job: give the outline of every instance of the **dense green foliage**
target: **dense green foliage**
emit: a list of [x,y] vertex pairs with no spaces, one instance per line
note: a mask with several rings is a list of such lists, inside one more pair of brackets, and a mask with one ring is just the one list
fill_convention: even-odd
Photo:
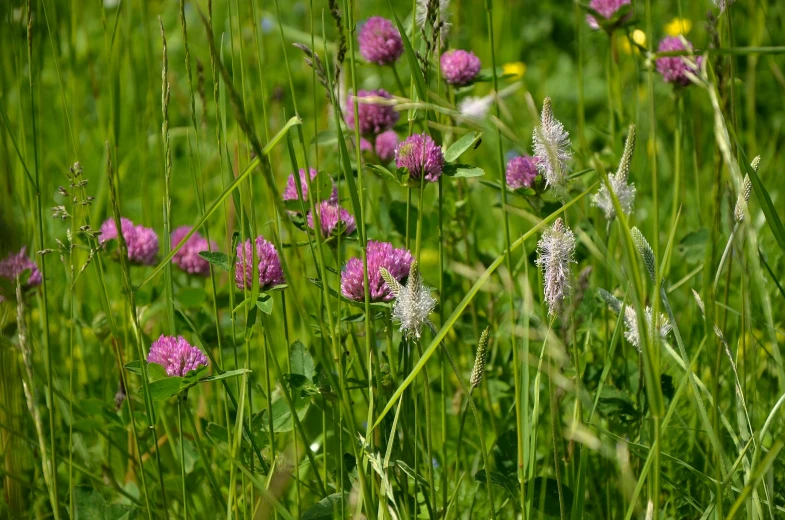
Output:
[[[598,30],[587,24],[588,2],[561,0],[431,1],[285,0],[143,1],[11,0],[0,3],[0,257],[26,249],[45,279],[41,285],[24,287],[29,268],[17,280],[0,270],[0,465],[2,518],[397,518],[781,518],[785,513],[785,398],[785,248],[782,129],[785,118],[785,3],[774,0],[738,0],[722,12],[711,0],[636,0]],[[445,153],[444,173],[434,184],[356,147],[360,129],[343,121],[353,90],[390,91],[400,137],[428,132]],[[387,282],[397,303],[341,297],[341,272],[372,239],[410,250],[418,267]],[[508,159],[533,153],[531,135],[548,140],[540,117],[546,105],[571,137],[562,190],[540,174],[532,186],[511,190],[504,175]],[[279,252],[286,285],[235,284],[237,243],[263,234]],[[404,33],[400,58],[390,67],[365,62],[358,47],[358,29],[375,14],[392,20]],[[160,249],[151,266],[127,262],[124,245],[97,235],[102,223],[122,216],[156,231]],[[160,335],[180,335],[207,355],[210,367],[171,377],[145,357]],[[179,226],[192,226],[211,241],[208,276],[189,275],[171,260],[179,246],[166,237]],[[324,236],[311,230],[304,215],[329,196],[331,178],[341,203],[357,220],[357,231]],[[572,231],[575,263],[566,262],[569,294],[553,306],[542,289],[554,280],[542,248]],[[447,48],[472,50],[483,68],[470,86],[452,87],[440,75],[439,57]],[[319,170],[306,201],[281,199],[290,173],[306,166]],[[665,82],[654,63],[669,56],[692,73],[682,86]],[[431,5],[452,27],[417,26],[413,6]],[[696,51],[657,55],[659,40],[684,33]],[[623,170],[635,188],[632,212],[619,183]],[[412,315],[421,321],[406,335],[397,322]],[[608,196],[604,209],[592,201],[601,189]]]

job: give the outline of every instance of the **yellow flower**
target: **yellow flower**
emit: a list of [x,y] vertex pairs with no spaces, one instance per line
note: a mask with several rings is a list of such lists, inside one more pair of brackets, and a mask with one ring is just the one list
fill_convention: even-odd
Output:
[[669,36],[673,36],[686,35],[691,31],[693,25],[691,20],[684,18],[675,17],[664,27],[665,31]]
[[[637,29],[633,31],[631,36],[632,40],[639,46],[645,47],[646,41],[646,34],[641,30]],[[633,48],[630,42],[628,37],[625,35],[620,35],[620,44],[622,51],[628,54],[632,54]],[[637,46],[635,49],[636,53],[638,51]]]
[[526,64],[522,62],[514,62],[510,63],[503,64],[503,75],[511,75],[512,79],[519,80],[523,78],[525,74],[526,70]]

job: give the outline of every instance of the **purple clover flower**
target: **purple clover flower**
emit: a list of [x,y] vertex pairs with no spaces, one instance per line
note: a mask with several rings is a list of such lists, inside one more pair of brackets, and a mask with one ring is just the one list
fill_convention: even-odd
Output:
[[[208,261],[199,256],[199,252],[209,250],[211,245],[200,233],[195,232],[175,254],[172,260],[175,265],[187,273],[202,276],[209,276],[210,269]],[[182,226],[175,229],[171,234],[171,247],[174,249],[191,229],[191,226]],[[218,247],[213,241],[212,250]]]
[[[136,225],[129,219],[125,218],[121,218],[121,226],[128,252],[128,258],[132,263],[142,265],[153,265],[159,249],[159,243],[157,235],[153,229],[145,227],[141,225]],[[109,218],[102,225],[100,229],[101,233],[100,240],[101,244],[104,244],[110,240],[115,240],[118,236],[114,218]]]
[[360,142],[360,149],[363,154],[373,152],[373,146],[369,140],[363,137],[361,137]]
[[444,165],[444,157],[441,149],[428,134],[423,133],[410,136],[398,145],[395,151],[395,163],[398,168],[408,168],[411,180],[418,180],[424,175],[427,182],[436,182],[441,175]]
[[[296,182],[293,173],[287,178],[287,183],[282,196],[284,201],[294,200],[298,200],[298,196]],[[306,178],[305,169],[301,168],[299,172],[300,179],[303,198],[307,203],[308,197],[308,187]],[[336,204],[338,201],[338,191],[334,181],[332,184],[333,189],[328,200],[331,204]],[[318,174],[318,172],[314,168],[310,168],[310,180],[312,183]],[[308,205],[306,202],[306,208]]]
[[388,130],[376,136],[375,143],[375,148],[378,158],[385,163],[389,163],[395,156],[395,150],[399,142],[398,134],[393,130]]
[[[382,88],[374,91],[359,90],[357,95],[359,118],[359,125],[360,133],[366,136],[378,134],[392,128],[399,121],[400,114],[394,110],[393,106],[368,102],[362,102],[361,98],[375,98],[392,99],[392,95]],[[347,97],[345,119],[347,124],[350,128],[354,128],[355,123],[354,100],[354,96],[351,95]]]
[[[273,244],[269,242],[262,236],[258,236],[255,241],[258,264],[258,271],[260,290],[265,290],[284,283],[285,281],[278,253]],[[252,253],[250,239],[237,245],[237,256],[235,278],[238,289],[242,290],[252,285],[253,279]]]
[[375,16],[368,19],[363,25],[359,32],[358,37],[359,49],[361,54],[366,61],[382,65],[386,65],[394,63],[402,54],[404,50],[402,39],[400,33],[391,20],[379,16]]
[[[657,59],[656,64],[657,70],[662,74],[665,81],[683,86],[688,86],[690,81],[686,73],[689,72],[696,74],[702,63],[704,57],[700,56],[696,56],[696,67],[686,62],[687,57],[679,56],[665,56]],[[692,44],[689,42],[679,37],[670,36],[663,39],[659,44],[658,51],[661,52],[692,50]]]
[[516,156],[508,162],[506,170],[506,181],[508,188],[515,190],[522,188],[530,188],[538,174],[537,165],[537,158],[529,156]]
[[[391,301],[394,297],[379,271],[383,267],[399,282],[408,275],[413,258],[408,250],[394,248],[391,243],[370,240],[367,245],[367,258],[370,300],[375,302],[384,301]],[[361,258],[353,257],[347,263],[342,273],[341,280],[341,291],[344,297],[357,301],[364,301],[363,262]]]
[[204,353],[199,349],[191,345],[181,336],[169,336],[161,335],[157,340],[152,343],[147,359],[147,363],[154,363],[160,365],[165,369],[168,376],[173,377],[183,377],[193,370],[197,369],[202,366],[208,366],[208,360]]
[[0,277],[4,278],[13,282],[27,270],[30,270],[27,280],[19,280],[23,288],[29,288],[37,286],[42,283],[42,276],[37,264],[26,254],[26,247],[22,247],[17,253],[9,253],[0,263]]
[[[600,14],[605,20],[611,19],[622,6],[631,4],[631,0],[591,0],[589,6]],[[591,15],[587,15],[586,17],[588,25],[594,29],[600,29],[599,23],[595,17]]]
[[[321,231],[323,236],[328,237],[332,235],[336,230],[340,222],[343,222],[345,226],[344,231],[346,235],[352,234],[356,229],[356,222],[353,216],[345,209],[337,205],[331,204],[327,201],[322,201],[318,207]],[[309,212],[307,219],[308,226],[312,229],[314,228],[313,214]]]
[[441,57],[440,63],[442,75],[449,84],[455,86],[464,86],[472,83],[481,69],[481,63],[479,59],[473,52],[458,49],[445,52]]

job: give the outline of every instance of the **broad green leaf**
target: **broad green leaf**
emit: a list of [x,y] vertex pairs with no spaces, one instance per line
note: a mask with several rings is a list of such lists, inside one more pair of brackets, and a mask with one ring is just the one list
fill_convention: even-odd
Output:
[[312,380],[315,371],[313,359],[303,343],[297,339],[292,345],[290,351],[290,357],[291,373],[303,376],[308,380]]
[[[273,429],[275,433],[282,433],[291,432],[293,428],[293,421],[289,406],[283,398],[273,401],[272,408],[272,415]],[[293,396],[295,402],[294,405],[298,417],[301,421],[304,419],[310,404],[309,400]],[[260,428],[264,431],[269,431],[268,409],[265,409],[255,416],[253,422],[255,428]]]
[[[498,472],[491,472],[490,475],[492,483],[505,489],[514,498],[518,497],[520,491],[519,487],[519,483],[515,475],[508,475]],[[486,483],[486,477],[484,469],[481,469],[474,475],[475,481],[482,483]]]
[[78,486],[73,489],[74,496],[75,516],[80,520],[104,520],[104,515],[106,508],[106,502],[104,498],[99,492],[92,488],[84,486]]
[[334,184],[332,178],[325,172],[319,172],[310,184],[312,192],[309,192],[309,198],[314,196],[314,204],[318,205],[322,201],[330,198]]
[[129,362],[124,365],[125,370],[134,374],[138,375],[142,375],[142,360],[135,360]]
[[250,373],[251,371],[247,369],[234,369],[236,370],[227,371],[220,374],[216,374],[199,379],[197,383],[202,383],[221,380],[234,377],[240,376],[246,373]]
[[492,454],[496,471],[506,476],[511,475],[517,479],[517,464],[518,450],[517,435],[515,430],[509,430],[499,435],[492,449]]
[[257,300],[256,304],[257,308],[266,314],[271,315],[273,308],[273,300],[271,296],[267,294],[261,294]]
[[226,272],[230,272],[231,268],[230,257],[226,253],[214,251],[200,251],[199,255],[213,265]]
[[482,137],[482,132],[474,131],[463,136],[451,145],[444,154],[444,159],[446,163],[451,163],[458,159],[458,158],[470,148],[475,147],[476,149],[475,143],[478,143]]
[[399,183],[398,177],[392,172],[383,166],[379,165],[371,164],[366,164],[365,167],[370,170],[377,173],[384,179],[397,183]]
[[[331,520],[339,515],[341,506],[341,493],[334,493],[322,499],[310,508],[303,512],[302,516],[302,520]],[[350,497],[349,493],[344,493],[343,498],[347,509],[350,509],[349,501]]]
[[446,164],[443,169],[443,173],[449,177],[462,178],[467,178],[480,177],[485,174],[484,170],[478,167],[464,164]]
[[162,401],[174,396],[180,391],[180,387],[183,380],[183,377],[169,377],[150,383],[149,386],[150,396],[153,401]]
[[706,249],[709,239],[709,231],[705,228],[701,228],[696,231],[689,233],[681,239],[677,247],[678,251],[687,262],[691,263],[695,263],[703,260]]

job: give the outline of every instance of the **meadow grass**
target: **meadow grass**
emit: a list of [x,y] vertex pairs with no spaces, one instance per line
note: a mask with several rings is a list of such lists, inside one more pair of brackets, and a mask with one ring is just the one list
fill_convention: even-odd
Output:
[[785,86],[785,4],[763,0],[576,1],[343,0],[11,1],[0,4],[0,198],[0,433],[1,518],[275,518],[288,519],[541,518],[779,518],[785,516],[785,365],[785,234],[780,152]]

